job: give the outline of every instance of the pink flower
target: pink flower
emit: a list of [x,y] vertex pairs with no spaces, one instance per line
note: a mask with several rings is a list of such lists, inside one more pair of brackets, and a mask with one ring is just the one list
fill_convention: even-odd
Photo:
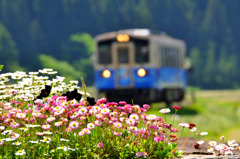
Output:
[[1,147],[4,143],[4,140],[1,140],[0,138],[0,145]]
[[62,123],[60,120],[59,122],[55,122],[55,124],[53,124],[57,127],[59,127],[63,124]]
[[79,136],[83,136],[85,134],[84,131],[80,131],[79,134]]
[[75,120],[79,115],[77,112],[75,112],[70,116],[70,120],[71,119]]
[[141,152],[137,152],[136,155],[136,157],[141,157],[143,154]]
[[26,113],[32,113],[32,110],[30,109],[25,109],[24,112],[24,113],[28,114]]
[[93,109],[95,114],[99,112],[100,111],[100,107],[98,106],[93,106]]
[[126,123],[130,125],[130,126],[134,126],[136,122],[136,121],[132,119],[128,119],[127,121],[126,119]]
[[83,106],[85,105],[85,101],[80,101],[80,105]]
[[43,108],[45,111],[50,111],[50,107],[46,106]]
[[19,101],[15,104],[18,105],[22,105],[22,103],[23,102]]
[[131,114],[129,117],[129,119],[132,119],[137,121],[138,119],[139,121],[139,116],[136,114]]
[[12,106],[4,106],[4,110],[8,110],[12,109]]
[[150,114],[146,116],[146,119],[149,120],[154,120],[158,117],[156,115]]
[[17,139],[21,136],[17,133],[13,133],[15,134],[12,134],[11,138],[13,139]]
[[149,127],[149,129],[159,130],[159,127],[155,126],[157,125],[151,124]]
[[44,100],[40,99],[36,99],[34,102],[34,103],[39,104],[43,104]]
[[103,118],[103,122],[107,123],[109,121],[108,118],[104,117],[106,118]]
[[71,127],[67,127],[66,130],[67,134],[68,133],[72,131],[72,128]]
[[95,125],[92,123],[88,123],[87,126],[88,129],[91,130],[95,128]]
[[115,124],[114,122],[114,126],[117,128],[121,128],[122,126],[123,125],[119,122],[116,122]]
[[93,123],[95,123],[95,125],[100,126],[102,125],[102,121],[101,120],[97,120]]
[[53,108],[53,110],[54,112],[60,110],[64,108],[61,106],[57,106]]
[[154,141],[157,142],[159,142],[163,140],[161,137],[157,136],[155,138],[154,136]]
[[51,126],[48,124],[44,124],[46,125],[42,125],[42,129],[47,130],[49,130]]
[[143,107],[148,110],[150,109],[150,106],[148,104],[144,104]]
[[110,113],[110,109],[106,108],[105,108],[101,110],[101,114],[106,115]]
[[102,104],[103,104],[107,101],[106,100],[105,98],[100,98],[102,99],[98,99],[97,102],[97,103]]
[[108,102],[107,104],[110,106],[117,106],[119,104],[115,102]]
[[179,125],[183,127],[189,127],[189,124],[187,123],[181,123],[180,121]]
[[12,122],[10,125],[10,127],[14,129],[18,127],[19,125],[20,127],[20,124],[15,122]]
[[21,109],[15,108],[16,109],[12,109],[12,111],[17,113],[21,113],[23,111]]
[[22,113],[18,113],[17,112],[16,117],[20,119],[24,119],[26,116],[26,114]]
[[105,103],[106,102],[106,98],[101,98],[102,103]]
[[66,109],[61,109],[54,112],[55,117],[56,116],[59,116],[63,114],[65,110]]
[[79,117],[80,120],[86,120],[86,117],[84,116]]
[[138,131],[137,127],[131,126],[130,125],[129,130],[130,132],[135,133]]
[[140,108],[141,112],[146,112],[146,109],[142,108]]
[[47,122],[51,122],[56,120],[56,118],[54,117],[49,117],[48,119],[47,117]]
[[36,132],[35,134],[40,136],[44,136],[45,134],[42,132]]
[[189,129],[193,129],[191,128],[196,127],[196,124],[190,123],[189,124]]
[[97,114],[96,117],[96,118],[101,119],[105,118],[103,117],[105,116],[101,114]]
[[119,104],[121,105],[123,105],[128,104],[124,101],[120,101]]
[[42,114],[38,112],[34,112],[32,113],[33,117],[39,118],[40,117],[41,117]]
[[122,136],[122,133],[120,132],[114,132],[112,133],[116,136]]
[[72,121],[71,123],[70,121],[69,127],[75,130],[78,129],[79,125],[80,124],[76,121]]
[[174,106],[172,107],[176,110],[180,110],[182,108],[179,106]]
[[98,143],[97,146],[99,148],[101,148],[105,145],[102,143]]
[[83,107],[78,110],[79,115],[86,115],[88,111],[87,108]]
[[117,122],[118,120],[118,118],[111,117],[113,118],[109,119],[113,122]]
[[83,130],[85,134],[90,134],[91,132],[89,129],[85,128]]
[[147,152],[142,152],[142,154],[145,158],[147,156]]
[[5,129],[5,127],[4,126],[0,126],[0,131],[4,131]]

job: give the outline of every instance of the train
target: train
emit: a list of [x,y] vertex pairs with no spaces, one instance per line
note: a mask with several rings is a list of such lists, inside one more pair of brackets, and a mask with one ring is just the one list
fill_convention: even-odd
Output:
[[148,29],[124,29],[126,30],[121,30],[100,34],[95,37],[96,50],[93,56],[94,80],[94,85],[96,89],[96,95],[97,99],[101,95],[105,96],[110,101],[124,101],[132,103],[138,103],[140,104],[145,103],[164,102],[168,105],[174,102],[183,101],[187,84],[187,69],[186,65],[189,65],[186,54],[186,44],[183,40],[171,37],[163,32],[156,33]]

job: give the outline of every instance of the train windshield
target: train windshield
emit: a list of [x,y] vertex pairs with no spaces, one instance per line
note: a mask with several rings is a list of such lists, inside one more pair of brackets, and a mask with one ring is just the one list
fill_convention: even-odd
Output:
[[146,40],[133,39],[133,41],[135,45],[135,62],[138,63],[145,63],[149,62],[149,52],[148,41]]
[[98,45],[98,63],[101,64],[111,64],[112,62],[111,46],[111,42],[100,42]]
[[121,64],[125,63],[128,63],[129,62],[128,49],[129,48],[118,48],[118,52],[117,50],[118,54],[118,63],[123,63]]

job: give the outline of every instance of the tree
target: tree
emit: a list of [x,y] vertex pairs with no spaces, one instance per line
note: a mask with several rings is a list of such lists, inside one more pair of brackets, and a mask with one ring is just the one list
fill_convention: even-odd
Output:
[[15,45],[16,45],[14,41],[12,39],[11,35],[8,31],[6,27],[1,23],[0,24],[0,59],[0,64],[2,64],[5,66],[3,70],[4,71],[6,72],[11,71],[23,70],[24,69],[19,66],[19,61],[18,57],[19,53]]
[[51,68],[56,71],[58,71],[59,75],[64,76],[67,83],[68,82],[71,80],[80,80],[81,77],[84,77],[84,73],[77,70],[70,64],[66,61],[60,61],[51,56],[46,55],[44,54],[40,54],[39,56],[39,60],[40,60],[43,67],[47,68]]

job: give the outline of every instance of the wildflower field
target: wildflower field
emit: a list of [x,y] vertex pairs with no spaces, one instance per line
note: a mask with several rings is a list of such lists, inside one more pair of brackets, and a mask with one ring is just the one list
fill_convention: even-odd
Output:
[[[191,94],[188,93],[184,102],[180,104],[182,107],[181,111],[179,111],[177,116],[177,120],[183,122],[188,122],[186,123],[192,122],[196,123],[199,131],[207,131],[208,135],[204,137],[207,140],[219,140],[220,136],[224,135],[230,140],[235,140],[240,143],[240,135],[239,137],[240,131],[239,129],[240,125],[240,115],[239,117],[240,111],[240,90],[198,90],[195,92],[196,100],[194,103],[191,98]],[[155,103],[151,105],[151,108],[147,113],[152,113],[157,115],[161,115],[157,110],[161,109],[161,108],[165,107],[164,103]],[[167,117],[172,118],[173,112]],[[198,136],[192,135],[193,138],[198,138]]]
[[[170,158],[181,157],[183,148],[189,137],[196,135],[198,129],[195,121],[187,122],[180,122],[177,114],[184,109],[176,105],[169,108],[161,108],[157,110],[157,115],[151,112],[149,104],[140,105],[136,105],[122,101],[118,103],[101,98],[96,100],[88,93],[83,79],[81,79],[81,88],[78,81],[72,81],[68,84],[64,82],[64,77],[56,76],[57,72],[50,69],[44,69],[37,72],[20,72],[0,74],[0,158],[103,158]],[[232,154],[239,149],[238,144],[232,139],[228,144],[218,143],[214,141],[209,142],[208,147],[208,151],[219,155]],[[205,140],[201,140],[192,146],[199,150]],[[209,133],[205,131],[201,131],[198,135],[203,137]],[[178,145],[182,138],[185,133],[183,144]]]

